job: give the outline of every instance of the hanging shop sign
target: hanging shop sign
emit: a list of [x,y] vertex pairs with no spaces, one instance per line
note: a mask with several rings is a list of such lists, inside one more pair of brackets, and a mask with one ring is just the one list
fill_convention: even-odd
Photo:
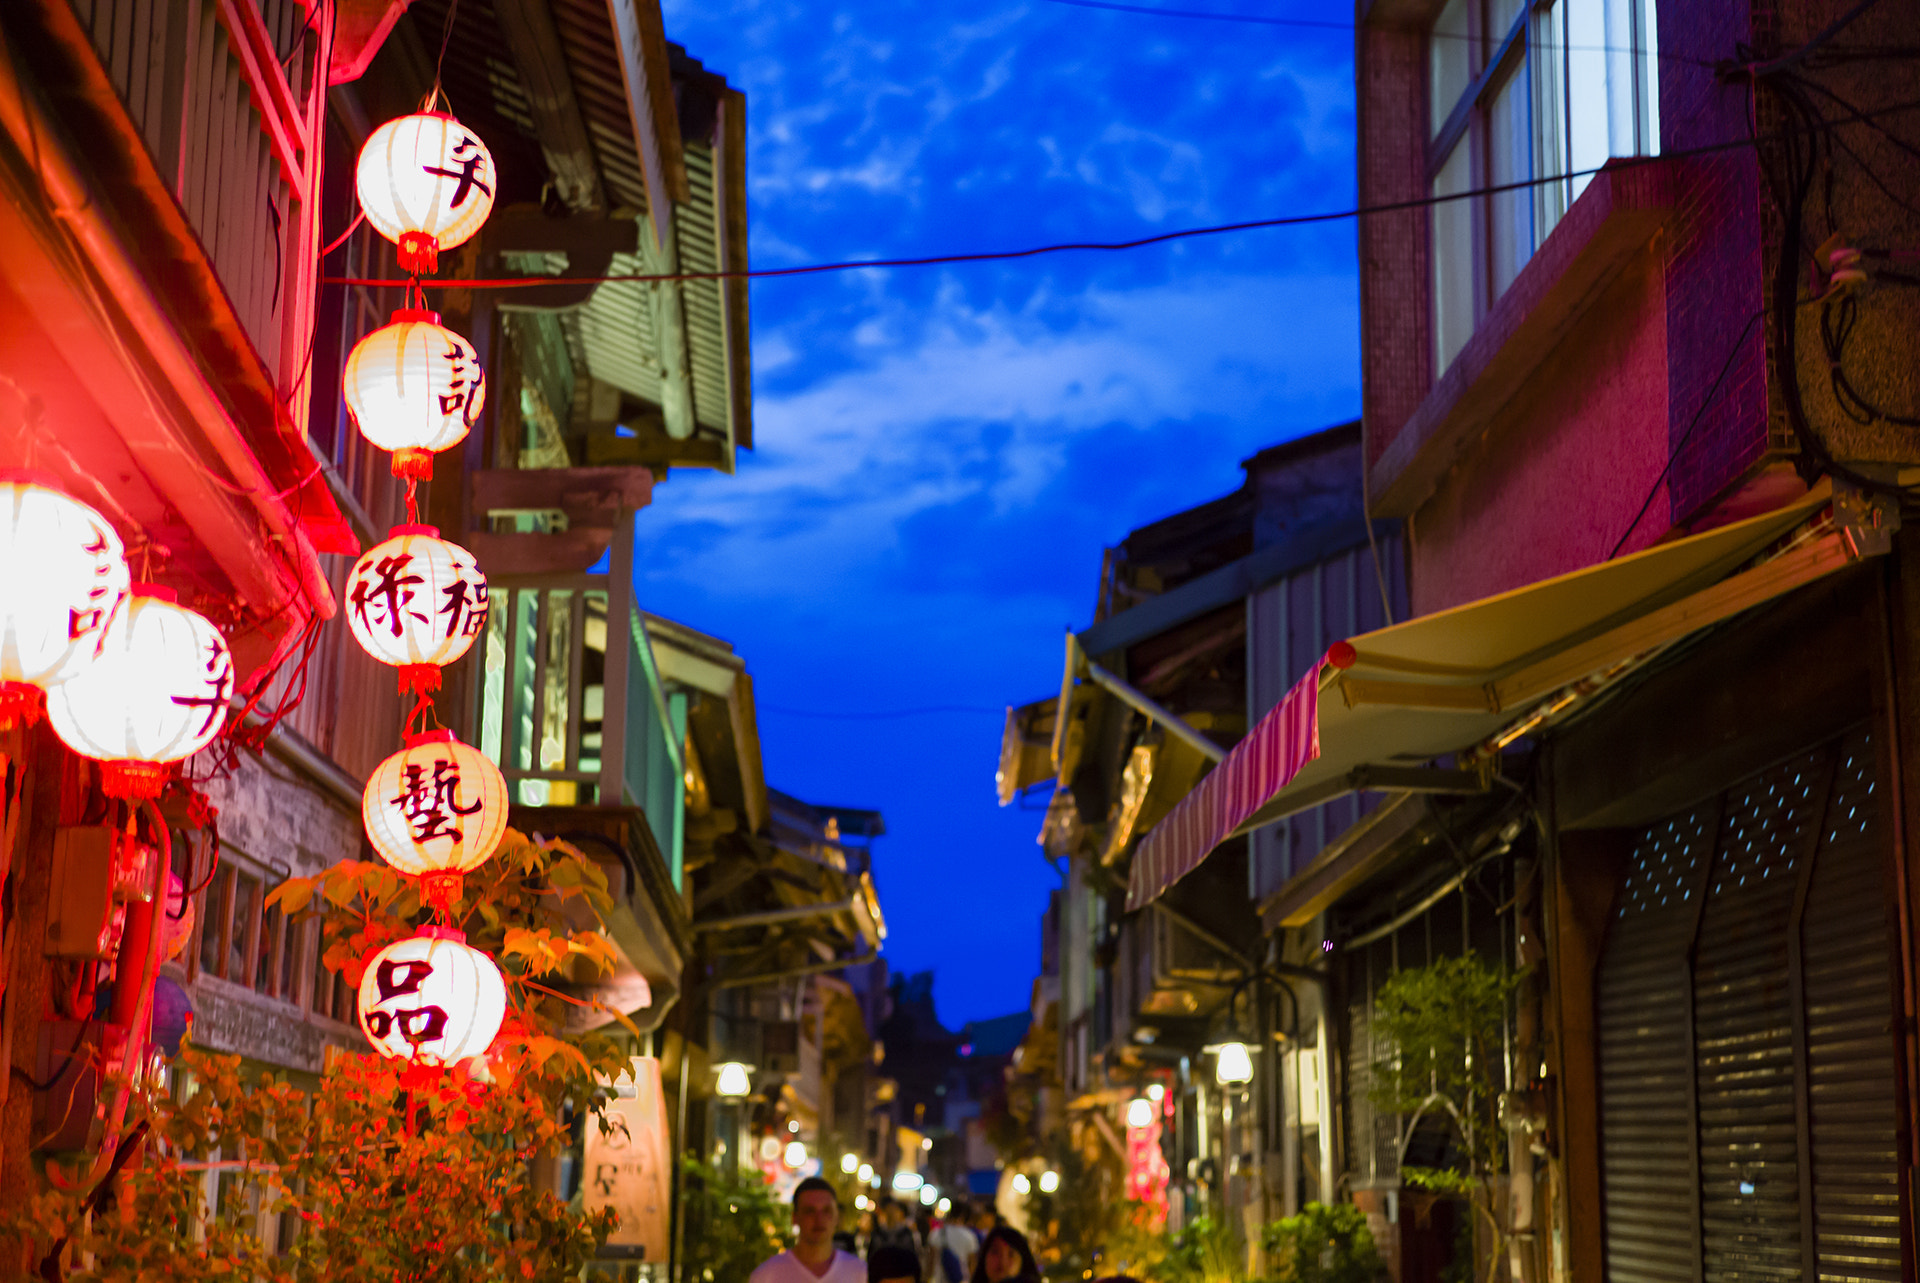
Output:
[[437,272],[439,251],[461,245],[476,234],[492,209],[497,179],[492,157],[479,136],[450,115],[438,112],[421,112],[393,119],[374,130],[361,150],[356,169],[356,191],[367,220],[380,234],[397,245],[400,268],[414,275]]
[[428,902],[446,906],[458,899],[463,875],[478,867],[493,854],[504,834],[508,816],[507,788],[501,771],[484,754],[456,739],[451,731],[437,730],[409,736],[402,751],[386,759],[372,773],[363,792],[363,820],[370,842],[385,861],[400,871],[422,878]]
[[487,580],[469,551],[441,537],[437,528],[427,525],[402,525],[392,528],[388,539],[363,553],[350,572],[345,591],[348,627],[362,648],[378,661],[399,668],[401,692],[435,690],[440,686],[441,669],[464,656],[485,627],[489,608]]
[[600,1251],[603,1256],[654,1262],[666,1262],[669,1245],[670,1180],[672,1157],[659,1061],[651,1057],[632,1057],[631,1072],[605,1084],[610,1093],[603,1112],[587,1120],[584,1131],[581,1193],[585,1210],[591,1214],[608,1207],[618,1212],[619,1222]]
[[98,512],[62,493],[52,480],[27,471],[0,471],[0,718],[23,714],[37,719],[44,689],[59,684],[84,670],[98,654],[109,622],[129,589],[129,573],[120,537]]
[[424,479],[432,474],[432,454],[448,449],[465,439],[478,420],[485,402],[485,375],[476,350],[467,339],[440,324],[439,313],[422,308],[395,310],[391,322],[362,338],[350,352],[343,374],[343,396],[360,431],[373,444],[392,453],[392,470],[396,476]]
[[58,736],[73,751],[103,763],[103,791],[120,798],[157,798],[179,762],[214,740],[225,724],[234,682],[234,664],[224,637],[206,618],[178,604],[172,590],[137,583],[108,623],[97,658],[79,674],[47,691],[47,716]]
[[379,1054],[427,1066],[448,1066],[486,1052],[500,1028],[506,1011],[506,990],[499,968],[487,954],[466,945],[464,933],[451,928],[429,926],[413,936],[389,944],[369,958],[358,991],[358,1020],[363,1033]]

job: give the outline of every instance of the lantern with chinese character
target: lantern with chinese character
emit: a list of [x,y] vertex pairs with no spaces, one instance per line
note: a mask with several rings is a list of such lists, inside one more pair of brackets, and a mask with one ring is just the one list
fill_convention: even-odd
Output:
[[205,617],[178,605],[171,590],[137,583],[109,622],[95,659],[86,669],[48,692],[48,717],[56,733],[74,752],[103,762],[103,788],[111,797],[156,798],[179,762],[212,741],[225,724],[234,681],[234,664],[223,636]]
[[374,130],[361,150],[356,169],[356,191],[367,221],[385,238],[397,244],[400,268],[415,275],[437,271],[439,250],[457,247],[476,234],[492,209],[497,181],[492,157],[478,135],[449,115],[438,112],[422,112],[391,120]]
[[502,1025],[506,1008],[506,991],[499,968],[487,954],[466,945],[464,933],[450,928],[425,927],[416,935],[389,944],[368,959],[358,990],[358,1020],[363,1033],[382,1056],[405,1059],[424,1066],[447,1066],[486,1052]]
[[362,434],[377,447],[392,452],[392,471],[399,477],[430,478],[433,454],[460,443],[479,419],[485,396],[484,372],[475,349],[465,338],[439,324],[439,313],[423,309],[399,309],[389,324],[365,336],[350,352],[343,374],[343,395]]
[[487,581],[466,549],[440,538],[437,528],[426,525],[394,526],[388,539],[364,553],[353,567],[346,584],[346,612],[350,630],[363,649],[382,662],[399,668],[401,692],[434,690],[440,686],[441,668],[462,658],[485,627],[489,603]]
[[374,849],[393,867],[422,879],[425,899],[444,908],[458,898],[463,874],[479,866],[494,853],[505,831],[508,811],[506,785],[500,770],[479,751],[455,739],[451,731],[440,730],[409,736],[405,749],[382,762],[371,774],[363,793],[363,822]]
[[122,544],[112,527],[94,510],[62,493],[51,479],[20,471],[0,471],[0,721],[19,716],[37,720],[43,692],[82,671],[97,656],[108,622],[128,590],[129,576]]

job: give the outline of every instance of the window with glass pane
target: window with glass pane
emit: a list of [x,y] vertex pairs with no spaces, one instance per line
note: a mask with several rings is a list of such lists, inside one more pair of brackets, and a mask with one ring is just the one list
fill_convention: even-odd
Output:
[[1430,219],[1435,370],[1443,371],[1591,178],[1591,172],[1612,157],[1657,154],[1659,146],[1654,0],[1448,0],[1430,30],[1428,177],[1434,197],[1508,187],[1433,205]]
[[230,933],[228,964],[224,976],[238,984],[247,985],[253,979],[250,964],[255,939],[261,894],[261,882],[256,878],[242,874],[236,878]]
[[227,930],[235,870],[222,868],[202,898],[200,907],[201,933],[199,956],[199,969],[202,974],[222,975],[221,966],[227,942]]
[[270,986],[278,974],[277,959],[284,942],[282,938],[284,923],[283,915],[277,907],[267,907],[262,914],[258,930],[259,941],[253,986],[258,993],[269,994],[274,992]]

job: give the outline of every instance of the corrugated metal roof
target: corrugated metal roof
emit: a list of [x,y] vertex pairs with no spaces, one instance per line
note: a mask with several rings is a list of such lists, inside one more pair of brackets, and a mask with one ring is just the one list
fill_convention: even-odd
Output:
[[[548,172],[519,72],[493,7],[487,0],[463,0],[456,11],[442,70],[443,84],[456,113],[487,140],[502,173],[503,200],[539,200]],[[605,0],[550,0],[550,10],[608,199],[618,211],[644,219],[650,206],[619,51]],[[567,317],[567,330],[593,376],[655,406],[662,402],[662,367],[655,315],[655,285],[613,282],[600,286],[588,304]],[[719,281],[693,281],[679,286],[686,325],[695,423],[703,436],[729,436],[730,378],[747,378],[730,363],[724,287]],[[723,251],[724,229],[716,203],[713,137],[682,137],[691,201],[676,208],[675,245],[681,271],[705,273],[731,264]],[[672,50],[676,88],[683,77],[699,82],[700,92],[686,97],[710,135],[715,128],[715,112],[696,103],[725,90],[725,82],[677,49]],[[416,0],[409,14],[425,43],[436,52],[447,14],[447,0]],[[650,264],[640,255],[616,255],[608,271],[613,275],[647,272]],[[741,432],[742,443],[751,441],[749,427]],[[661,122],[675,131],[685,122]]]

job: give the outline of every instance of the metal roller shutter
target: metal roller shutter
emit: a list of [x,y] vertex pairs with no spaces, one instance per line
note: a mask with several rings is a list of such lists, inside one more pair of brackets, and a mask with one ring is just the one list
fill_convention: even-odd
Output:
[[1744,781],[1710,804],[1640,833],[1601,964],[1599,998],[1602,1153],[1608,1278],[1655,1283],[1776,1279],[1893,1280],[1901,1276],[1887,857],[1869,737],[1864,729]]
[[1901,1278],[1899,1173],[1893,1032],[1892,937],[1886,913],[1891,897],[1871,744],[1863,732],[1843,744],[1819,855],[1812,873],[1801,929],[1808,1069],[1814,1236],[1818,1277],[1823,1280],[1897,1280]]
[[1710,1283],[1757,1278],[1797,1278],[1801,1269],[1799,1153],[1795,1096],[1794,1015],[1790,1000],[1787,940],[1795,902],[1796,872],[1811,852],[1830,777],[1832,753],[1824,751],[1794,759],[1728,791],[1708,896],[1694,955],[1694,1057],[1697,1080],[1704,1277]]
[[1675,1033],[1687,1026],[1690,998],[1685,957],[1694,932],[1718,809],[1714,804],[1655,825],[1639,835],[1603,955],[1597,998],[1606,1251],[1609,1277],[1624,1283],[1692,1283],[1697,1258],[1691,1072],[1687,1041]]

